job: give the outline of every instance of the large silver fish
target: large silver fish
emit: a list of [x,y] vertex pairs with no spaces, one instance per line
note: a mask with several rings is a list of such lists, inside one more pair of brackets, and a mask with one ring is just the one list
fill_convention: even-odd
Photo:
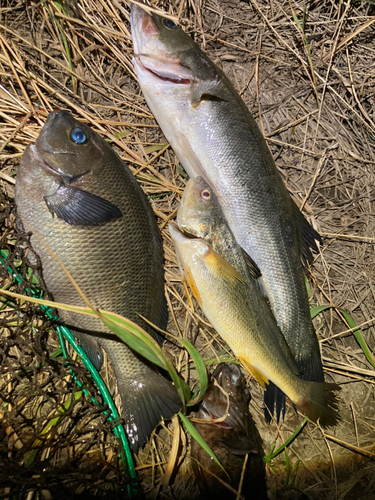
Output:
[[262,274],[262,288],[268,298],[278,324],[285,337],[297,364],[301,378],[307,380],[324,381],[318,340],[311,321],[301,258],[311,259],[311,249],[317,250],[315,241],[320,237],[309,224],[290,197],[264,139],[253,117],[227,77],[207,56],[192,39],[171,20],[152,14],[133,4],[131,18],[134,53],[133,63],[146,101],[183,166],[190,177],[202,176],[215,191],[230,227],[237,241],[258,266]]
[[[66,111],[50,114],[36,142],[26,148],[18,170],[15,196],[18,216],[28,229],[35,231],[63,262],[91,303],[96,307],[120,314],[135,322],[155,337],[155,332],[140,318],[139,313],[164,330],[168,315],[164,293],[163,262],[161,238],[152,209],[145,195],[127,166],[101,137],[88,126],[77,121]],[[177,392],[170,382],[152,366],[121,342],[97,319],[60,310],[60,317],[70,327],[97,368],[102,365],[102,353],[97,343],[104,348],[113,364],[122,401],[127,433],[133,451],[137,452],[161,418],[172,416],[181,406]],[[33,234],[30,241],[36,253],[40,256],[45,284],[57,302],[78,305],[85,304],[58,263]]]

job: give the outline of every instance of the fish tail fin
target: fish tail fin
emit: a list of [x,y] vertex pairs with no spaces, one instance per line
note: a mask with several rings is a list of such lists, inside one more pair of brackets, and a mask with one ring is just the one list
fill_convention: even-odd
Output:
[[135,391],[131,387],[128,381],[119,381],[119,390],[122,402],[126,433],[133,453],[137,453],[140,447],[144,445],[154,429],[160,422],[162,418],[167,419],[171,417],[181,409],[182,403],[176,389],[168,379],[167,379],[156,370],[150,368],[151,373],[147,377],[147,383],[137,382],[138,386]]
[[304,385],[302,390],[303,396],[299,401],[294,401],[297,407],[301,409],[312,421],[316,422],[319,420],[320,427],[333,427],[339,422],[340,418],[338,411],[339,400],[336,394],[341,389],[339,385],[330,383],[306,382],[300,382]]
[[324,382],[324,375],[318,342],[317,343],[317,348],[307,356],[295,360],[298,368],[299,373],[299,377],[303,380],[317,382]]
[[166,419],[171,417],[181,409],[182,403],[178,393],[172,382],[160,373],[154,366],[132,350],[124,343],[102,338],[100,341],[102,346],[106,351],[114,369],[122,404],[122,409],[128,441],[133,453],[137,453],[139,448],[143,446],[154,429],[158,425],[162,418]]
[[268,424],[272,421],[272,415],[274,414],[275,406],[276,404],[276,411],[275,415],[277,423],[279,423],[281,415],[283,420],[285,416],[285,395],[271,380],[264,393],[264,402],[265,406],[264,411],[264,415],[265,419]]

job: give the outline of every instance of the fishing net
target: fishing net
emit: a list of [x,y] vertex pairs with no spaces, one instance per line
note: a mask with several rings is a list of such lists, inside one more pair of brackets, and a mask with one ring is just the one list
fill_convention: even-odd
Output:
[[[273,499],[309,499],[371,500],[375,497],[374,468],[375,451],[374,398],[374,258],[375,212],[373,191],[375,131],[373,62],[375,49],[373,1],[323,2],[249,0],[179,0],[152,3],[180,17],[181,25],[228,75],[262,129],[286,185],[313,225],[323,234],[323,243],[309,274],[311,308],[323,308],[314,320],[321,345],[326,379],[342,385],[342,424],[326,432],[309,422],[287,448],[267,466],[269,496]],[[130,166],[152,203],[164,239],[166,288],[170,311],[169,332],[193,342],[205,360],[231,359],[231,354],[206,320],[193,299],[193,311],[182,286],[167,228],[174,215],[187,178],[145,103],[131,66],[132,48],[129,20],[130,3],[122,0],[99,0],[28,2],[1,1],[0,22],[0,206],[1,249],[7,250],[6,263],[25,278],[22,284],[13,283],[6,268],[0,265],[1,287],[24,293],[38,265],[27,257],[28,239],[14,223],[14,176],[23,151],[36,138],[49,111],[64,107],[100,133]],[[83,395],[73,380],[63,359],[56,355],[60,348],[50,320],[34,305],[3,298],[0,320],[0,498],[45,499],[51,498],[124,497],[128,480],[119,463],[119,448],[109,419]],[[181,430],[172,478],[163,483],[177,425],[166,422],[159,426],[137,458],[138,476],[146,497],[189,499],[198,498],[189,456],[189,436]],[[289,407],[286,420],[278,426],[264,424],[260,386],[248,378],[252,396],[251,409],[264,442],[266,456],[290,438],[304,419]],[[164,348],[191,386],[197,379],[189,355],[171,342]],[[99,402],[101,398],[80,361],[71,359],[72,368]],[[120,408],[113,375],[108,366],[104,378]]]
[[[0,348],[0,493],[3,498],[10,492],[13,498],[29,498],[26,494],[32,491],[39,494],[36,498],[90,498],[94,495],[100,498],[124,498],[124,491],[129,480],[119,460],[119,445],[113,434],[113,427],[100,408],[92,403],[75,383],[62,356],[59,342],[53,327],[55,323],[48,319],[38,306],[27,302],[21,303],[2,297]],[[0,265],[1,288],[27,295],[32,285],[44,290],[40,274],[40,266],[28,260],[27,255],[30,250],[28,235],[17,227],[13,200],[1,192],[1,234],[0,245],[6,258],[5,265]],[[69,364],[86,389],[103,405],[102,398],[81,362],[69,358]],[[8,267],[23,277],[21,285],[12,279]]]

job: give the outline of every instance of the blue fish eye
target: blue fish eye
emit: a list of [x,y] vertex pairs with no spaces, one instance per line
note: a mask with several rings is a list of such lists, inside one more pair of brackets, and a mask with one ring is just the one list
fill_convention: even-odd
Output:
[[78,144],[82,144],[86,142],[87,138],[87,137],[83,130],[79,128],[74,128],[71,133],[71,137],[74,142]]
[[166,28],[170,29],[174,29],[176,26],[176,25],[172,20],[167,18],[163,18],[163,23]]

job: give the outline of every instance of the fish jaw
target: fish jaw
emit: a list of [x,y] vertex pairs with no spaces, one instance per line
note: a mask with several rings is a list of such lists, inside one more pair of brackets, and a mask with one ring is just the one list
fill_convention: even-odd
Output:
[[134,3],[131,10],[131,26],[134,50],[134,55],[136,71],[147,71],[151,73],[153,78],[162,80],[171,85],[175,84],[188,86],[191,82],[192,76],[191,72],[180,64],[180,55],[167,50],[161,36],[162,32],[161,17],[154,14],[150,14]]
[[[57,113],[52,111],[49,115],[35,143],[35,147],[38,152],[41,159],[54,171],[60,175],[62,180],[70,184],[74,180],[76,185],[82,185],[86,183],[82,178],[88,174],[93,172],[98,175],[103,169],[103,156],[105,152],[105,142],[98,134],[94,133],[89,126],[76,120],[69,112],[62,110]],[[74,129],[80,129],[86,138],[84,142],[79,144],[74,141],[71,134]]]
[[[198,75],[189,65],[196,55],[200,57],[201,52],[192,39],[179,28],[173,35],[177,35],[179,39],[176,47],[174,47],[174,39],[170,39],[167,31],[162,25],[162,18],[154,14],[150,15],[133,3],[131,15],[132,35],[134,47],[134,53],[133,64],[143,93],[150,109],[157,119],[160,126],[167,139],[173,146],[175,152],[189,177],[206,176],[202,167],[203,159],[201,155],[197,155],[188,138],[197,133],[195,121],[198,117],[197,110],[192,106],[191,95],[192,85]],[[156,27],[154,33],[150,34],[149,23],[153,23]],[[205,103],[198,107],[200,116],[202,112],[201,107],[205,108]],[[148,33],[144,32],[143,27],[146,23]],[[159,33],[155,32],[157,27]],[[146,17],[149,21],[145,22]]]

